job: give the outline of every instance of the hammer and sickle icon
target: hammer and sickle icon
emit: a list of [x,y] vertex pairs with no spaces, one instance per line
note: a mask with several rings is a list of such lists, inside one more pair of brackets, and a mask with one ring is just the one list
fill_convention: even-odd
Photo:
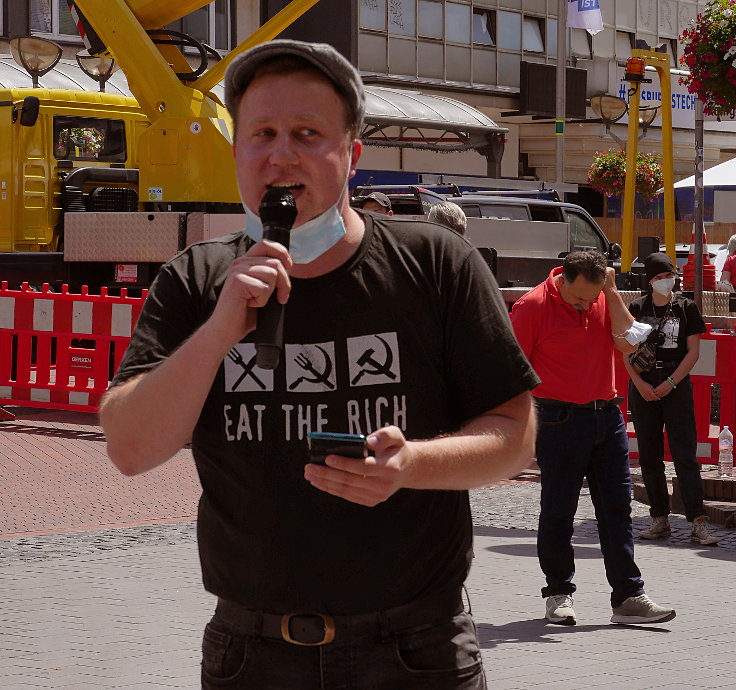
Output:
[[351,385],[355,385],[365,374],[378,375],[384,375],[392,380],[396,380],[396,375],[391,370],[393,362],[393,353],[389,344],[382,338],[378,335],[374,336],[383,344],[385,351],[385,358],[383,364],[374,358],[375,350],[369,347],[358,359],[356,364],[362,368],[360,372],[351,380]]
[[291,383],[288,390],[293,390],[303,382],[323,384],[330,389],[334,389],[334,385],[330,380],[333,365],[329,355],[320,345],[314,345],[322,354],[324,358],[325,366],[324,371],[318,371],[310,359],[302,353],[297,354],[294,360],[301,368],[312,375],[311,377],[307,376],[301,376]]

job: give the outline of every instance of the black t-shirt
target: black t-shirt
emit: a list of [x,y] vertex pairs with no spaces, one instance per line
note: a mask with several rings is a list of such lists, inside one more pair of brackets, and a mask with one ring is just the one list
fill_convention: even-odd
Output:
[[[467,492],[402,490],[375,508],[366,508],[314,489],[303,477],[307,431],[368,433],[386,424],[397,424],[409,439],[435,437],[535,386],[538,380],[516,343],[496,282],[478,252],[457,234],[432,224],[367,215],[365,237],[353,257],[332,273],[313,279],[292,279],[292,291],[285,311],[284,348],[279,366],[273,372],[254,367],[254,333],[233,348],[217,374],[193,434],[192,448],[203,489],[199,510],[198,535],[205,588],[219,596],[262,610],[358,613],[396,605],[464,581],[470,562],[472,529]],[[245,251],[249,241],[240,233],[192,245],[163,267],[151,290],[114,384],[153,368],[210,316],[231,262]]]
[[[662,328],[662,332],[665,336],[664,343],[657,347],[657,360],[678,364],[687,353],[687,337],[691,335],[706,332],[706,326],[696,304],[691,300],[679,294],[674,294],[672,301],[672,309]],[[658,306],[654,305],[651,293],[633,301],[629,306],[629,311],[637,321],[649,324],[656,329],[661,319],[667,314],[668,305]]]

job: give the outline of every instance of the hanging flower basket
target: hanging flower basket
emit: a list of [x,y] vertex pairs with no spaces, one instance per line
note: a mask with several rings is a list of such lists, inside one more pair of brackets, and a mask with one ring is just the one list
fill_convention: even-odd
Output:
[[76,155],[86,157],[93,158],[99,155],[103,148],[104,142],[104,135],[95,128],[91,127],[73,127],[62,129],[59,133],[56,145],[56,156],[64,158],[69,156],[71,152],[76,151]]
[[[608,149],[610,150],[596,152],[593,157],[593,162],[588,172],[588,179],[593,188],[609,197],[617,197],[623,195],[625,186],[626,166],[626,152],[622,149]],[[662,188],[664,182],[658,154],[652,153],[637,153],[635,186],[637,192],[648,201],[652,200]]]
[[689,70],[689,75],[680,77],[679,83],[687,86],[689,92],[697,96],[703,103],[705,115],[724,116],[734,117],[736,109],[736,0],[711,0],[703,13],[698,14],[693,26],[684,30],[679,39],[686,44],[679,62]]

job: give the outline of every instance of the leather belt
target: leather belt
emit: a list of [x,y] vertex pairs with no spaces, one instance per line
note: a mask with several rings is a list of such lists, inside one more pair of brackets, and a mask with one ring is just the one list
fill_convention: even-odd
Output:
[[535,398],[535,402],[540,405],[574,408],[578,408],[600,410],[612,405],[617,405],[625,399],[621,397],[617,397],[609,400],[604,400],[600,399],[591,401],[586,403],[575,403],[553,399],[541,398]]
[[428,596],[407,604],[375,612],[351,615],[332,615],[324,613],[276,613],[254,610],[232,601],[219,598],[215,614],[240,634],[277,639],[301,646],[318,646],[327,644],[335,640],[341,642],[404,630],[437,621],[450,619],[463,610],[461,589],[451,589]]

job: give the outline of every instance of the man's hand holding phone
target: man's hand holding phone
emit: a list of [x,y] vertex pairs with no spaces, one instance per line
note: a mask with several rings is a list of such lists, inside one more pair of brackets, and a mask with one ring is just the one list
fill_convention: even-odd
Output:
[[371,507],[386,500],[401,487],[400,474],[404,458],[409,448],[401,430],[395,426],[382,428],[366,437],[348,434],[310,433],[308,438],[310,462],[305,468],[305,478],[316,488],[349,501]]

